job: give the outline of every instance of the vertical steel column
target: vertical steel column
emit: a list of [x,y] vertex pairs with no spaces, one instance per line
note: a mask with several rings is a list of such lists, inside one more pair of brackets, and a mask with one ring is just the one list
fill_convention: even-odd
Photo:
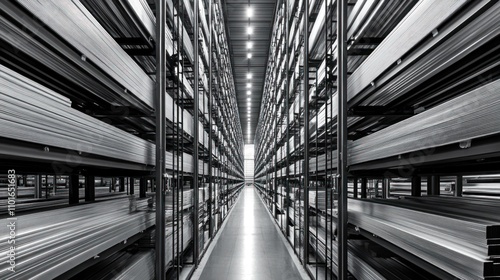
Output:
[[79,175],[77,174],[71,174],[69,177],[69,204],[78,204],[79,202]]
[[135,178],[133,177],[129,177],[129,193],[130,195],[134,195],[135,193]]
[[457,197],[462,197],[463,191],[463,177],[462,175],[458,175],[456,178],[456,184],[454,196]]
[[155,250],[156,256],[155,260],[156,276],[157,280],[165,279],[166,275],[165,270],[165,199],[163,190],[165,183],[165,176],[164,178],[165,166],[166,138],[165,133],[166,121],[165,104],[166,76],[166,49],[165,38],[166,12],[166,2],[163,0],[157,0],[156,4],[156,77],[155,102],[156,106],[155,110],[156,124],[156,170],[155,174],[156,182],[156,221]]
[[[53,175],[53,191],[54,195],[56,195],[57,189],[57,175]],[[18,188],[16,188],[16,198],[17,196],[17,192]]]
[[367,198],[367,189],[368,181],[366,177],[365,177],[361,179],[361,198]]
[[413,175],[411,179],[411,196],[418,197],[422,196],[421,195],[421,177],[417,175]]
[[[275,219],[277,219],[279,214],[278,213],[277,205],[278,195],[278,189],[277,168],[277,146],[278,124],[278,111],[277,96],[278,94],[277,89],[277,85],[274,92],[274,109],[275,113],[274,118],[274,176],[273,180],[274,190],[274,207]],[[278,71],[278,69],[275,70]]]
[[428,176],[427,179],[427,195],[432,196],[436,196],[440,195],[440,176],[438,175],[434,175],[432,176]]
[[34,192],[34,198],[41,198],[41,190],[42,182],[41,175],[37,175],[39,174],[33,176],[35,176],[35,182],[34,180],[35,185]]
[[208,205],[209,221],[209,237],[212,238],[213,236],[213,229],[212,206],[212,202],[213,182],[212,175],[213,177],[212,170],[212,157],[213,159],[212,150],[212,102],[212,76],[213,74],[212,69],[213,65],[212,64],[213,53],[212,46],[213,48],[212,36],[213,32],[212,27],[212,1],[214,0],[209,0],[209,52],[210,56],[209,57],[209,75],[208,79],[209,85],[209,105],[208,103],[209,111],[209,201]]
[[354,198],[358,198],[358,178],[354,177],[353,180],[353,196]]
[[45,198],[48,199],[50,190],[49,191],[48,175],[45,175]]
[[339,205],[338,210],[339,214],[338,223],[338,279],[348,279],[347,260],[347,222],[348,218],[347,195],[347,36],[346,32],[347,20],[347,0],[337,0],[337,48],[338,52],[337,59],[337,80],[338,84],[337,88],[338,104],[337,127],[337,154],[338,162],[337,167],[338,179]]
[[139,196],[140,198],[144,198],[146,197],[147,187],[147,179],[145,177],[141,177],[140,180],[140,185]]
[[440,194],[440,176],[438,175],[434,175],[433,177],[432,175],[431,186],[431,194],[429,195],[434,195],[439,196]]
[[125,177],[120,177],[119,180],[119,192],[124,192],[125,190]]
[[194,200],[194,216],[193,220],[194,226],[193,228],[194,232],[194,252],[193,261],[196,267],[198,266],[199,250],[199,215],[198,211],[199,205],[199,189],[198,182],[199,180],[198,175],[199,153],[198,149],[199,143],[199,94],[199,33],[199,0],[194,0],[194,33],[193,37],[194,55],[194,60],[193,64],[194,70],[194,124],[194,172],[193,176]]
[[285,60],[286,62],[284,66],[285,76],[285,91],[286,125],[286,174],[285,183],[287,203],[287,207],[286,211],[287,215],[286,220],[286,236],[290,236],[289,225],[289,219],[290,197],[290,192],[289,179],[290,175],[289,170],[289,157],[290,151],[289,142],[290,138],[289,127],[290,122],[289,113],[289,77],[288,72],[289,50],[288,46],[289,34],[288,6],[287,0],[284,0],[284,4],[285,30]]
[[87,174],[85,178],[85,200],[86,202],[90,202],[95,201],[95,176],[91,174]]
[[385,200],[386,199],[389,197],[390,179],[391,178],[383,178],[382,185],[382,196]]
[[308,63],[309,53],[309,0],[304,0],[304,9],[303,20],[304,24],[303,29],[304,34],[303,57],[303,92],[305,101],[304,104],[304,163],[303,167],[304,175],[304,238],[304,267],[306,267],[308,262],[309,248],[308,244],[309,240],[309,97],[309,67]]

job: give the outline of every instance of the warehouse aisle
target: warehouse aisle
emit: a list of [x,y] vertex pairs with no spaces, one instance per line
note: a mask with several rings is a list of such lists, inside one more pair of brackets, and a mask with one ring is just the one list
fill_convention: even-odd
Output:
[[253,186],[244,189],[239,200],[230,216],[224,229],[201,274],[200,280],[220,280],[257,279],[261,280],[270,279],[274,280],[285,279],[289,280],[302,279],[280,235],[259,198]]

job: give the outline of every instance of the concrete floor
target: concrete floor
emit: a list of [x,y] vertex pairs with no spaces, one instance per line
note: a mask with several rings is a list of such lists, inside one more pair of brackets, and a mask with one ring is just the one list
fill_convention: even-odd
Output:
[[302,279],[287,249],[279,232],[271,219],[253,187],[245,187],[238,202],[230,215],[226,225],[206,264],[199,279],[204,280],[236,280],[240,279],[273,280],[287,280]]

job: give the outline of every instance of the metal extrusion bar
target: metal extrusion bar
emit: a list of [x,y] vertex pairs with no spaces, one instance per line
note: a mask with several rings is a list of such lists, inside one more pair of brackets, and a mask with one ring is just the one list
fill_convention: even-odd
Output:
[[337,0],[337,58],[338,106],[337,129],[337,166],[338,180],[339,184],[337,185],[339,198],[338,205],[338,247],[339,251],[338,258],[338,279],[344,280],[348,278],[348,270],[347,262],[348,258],[347,229],[348,212],[347,201],[348,190],[347,173],[347,39],[346,35],[347,15],[347,0]]
[[155,260],[155,274],[157,280],[162,280],[166,278],[165,269],[165,199],[163,191],[165,184],[165,179],[164,175],[165,169],[165,159],[166,141],[165,130],[166,124],[165,101],[166,79],[165,22],[166,24],[166,1],[158,0],[156,3],[156,59],[156,91],[155,100],[156,106],[155,110],[156,124],[156,177],[156,211]]
[[[304,39],[303,50],[303,79],[304,111],[304,164],[303,168],[304,180],[304,226],[305,228],[303,241],[308,242],[309,238],[309,232],[308,228],[309,222],[309,96],[308,98],[309,90],[309,47],[308,49],[309,43],[309,0],[304,1],[303,26]],[[303,247],[304,251],[304,266],[307,270],[309,251],[309,247],[305,243]]]
[[193,38],[194,54],[194,60],[193,64],[194,68],[194,80],[193,84],[194,88],[194,145],[193,149],[194,155],[194,162],[195,166],[193,174],[194,202],[194,213],[193,217],[194,231],[193,235],[194,237],[194,246],[193,261],[196,268],[198,266],[199,250],[199,214],[198,210],[199,206],[199,190],[198,179],[199,171],[198,167],[199,161],[199,152],[198,148],[199,144],[199,62],[200,64],[199,55],[199,0],[194,0],[194,34]]

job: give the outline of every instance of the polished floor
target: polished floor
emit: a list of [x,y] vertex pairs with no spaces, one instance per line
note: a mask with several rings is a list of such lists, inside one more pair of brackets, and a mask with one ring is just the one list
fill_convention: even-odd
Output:
[[284,243],[271,219],[253,187],[247,187],[243,190],[239,200],[228,219],[227,223],[204,268],[199,279],[204,280],[237,280],[241,279],[264,280],[277,280],[284,279],[289,280],[302,279]]

